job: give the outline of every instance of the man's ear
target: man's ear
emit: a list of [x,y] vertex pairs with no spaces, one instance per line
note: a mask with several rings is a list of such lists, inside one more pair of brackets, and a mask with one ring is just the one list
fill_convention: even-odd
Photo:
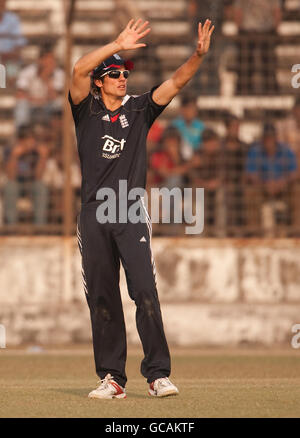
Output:
[[103,85],[103,83],[101,79],[94,79],[94,83],[97,87],[101,88]]

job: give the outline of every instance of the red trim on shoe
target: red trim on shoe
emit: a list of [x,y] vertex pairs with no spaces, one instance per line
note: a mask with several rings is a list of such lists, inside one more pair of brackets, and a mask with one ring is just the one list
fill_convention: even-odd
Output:
[[117,393],[115,395],[123,394],[124,392],[122,388],[115,382],[112,381],[108,383],[110,383],[110,384],[114,386],[114,387],[117,391]]
[[154,391],[154,380],[150,385],[150,389]]

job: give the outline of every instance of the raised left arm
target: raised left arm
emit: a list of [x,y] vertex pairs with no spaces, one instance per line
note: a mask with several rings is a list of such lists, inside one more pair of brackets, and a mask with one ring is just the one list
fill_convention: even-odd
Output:
[[153,93],[152,99],[159,105],[165,105],[169,103],[189,81],[192,78],[199,68],[205,55],[209,49],[211,36],[215,26],[211,26],[211,21],[207,19],[203,27],[201,23],[199,23],[198,32],[198,42],[196,50],[192,55],[183,65],[178,68],[171,78],[162,83]]

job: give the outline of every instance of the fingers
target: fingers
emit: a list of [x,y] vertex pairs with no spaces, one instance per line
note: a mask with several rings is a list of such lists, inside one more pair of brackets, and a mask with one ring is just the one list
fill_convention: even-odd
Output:
[[146,22],[142,23],[142,19],[138,19],[135,23],[134,20],[135,19],[131,19],[128,24],[127,27],[127,29],[132,30],[138,33],[140,33],[148,26],[149,22],[150,21],[144,21]]
[[198,28],[199,37],[207,35],[211,35],[215,27],[214,26],[214,25],[210,28],[212,21],[208,19],[207,18],[203,26],[202,27],[202,23],[200,21]]
[[204,24],[203,30],[206,32],[208,32],[209,28],[211,24],[211,21],[208,19],[207,18]]
[[151,30],[151,28],[147,28],[149,29],[146,29],[143,33],[139,34],[138,39],[142,38],[148,34]]
[[138,34],[139,33],[145,29],[149,23],[149,21],[145,21],[137,30]]
[[136,31],[139,25],[142,21],[141,19],[138,19],[132,27],[133,28],[131,29]]
[[130,29],[132,24],[134,23],[134,19],[131,19],[128,23],[126,27],[128,29]]
[[199,37],[202,36],[202,23],[200,22],[198,26],[198,29]]

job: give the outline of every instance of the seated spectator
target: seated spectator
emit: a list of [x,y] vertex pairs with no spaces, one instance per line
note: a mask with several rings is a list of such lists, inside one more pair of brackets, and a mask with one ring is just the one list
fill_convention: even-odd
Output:
[[[54,148],[47,160],[44,173],[42,179],[49,188],[61,191],[62,192],[64,188],[65,174],[64,169],[63,158],[61,148]],[[81,175],[79,163],[77,159],[77,155],[74,153],[74,159],[71,165],[71,184],[74,190],[81,188]]]
[[[226,134],[222,142],[223,152],[224,176],[224,180],[226,192],[227,226],[232,229],[232,230],[228,230],[229,234],[238,232],[238,234],[242,231],[241,227],[244,223],[244,192],[245,174],[244,170],[247,151],[248,148],[246,144],[240,140],[239,134],[240,126],[240,121],[235,115],[229,115],[225,120]],[[235,232],[232,227],[236,227]]]
[[198,150],[201,146],[202,140],[202,134],[205,127],[203,122],[197,118],[197,110],[196,99],[191,97],[183,97],[181,103],[181,115],[173,121],[171,125],[176,128],[179,132],[183,140],[182,147],[182,155],[185,160],[189,160],[193,156],[194,152]]
[[[175,128],[169,127],[163,133],[159,149],[152,153],[149,159],[150,166],[149,167],[152,177],[152,186],[157,187],[165,187],[170,190],[176,188],[183,189],[186,182],[187,173],[189,169],[189,164],[183,160],[181,152],[181,146],[182,140],[180,134]],[[177,205],[175,206],[173,197],[171,197],[170,212],[170,220],[173,226],[174,224],[174,219],[173,212]],[[161,222],[165,222],[168,216],[168,212],[164,210],[164,206],[162,204],[161,217]],[[173,227],[172,232],[177,233],[180,227]],[[182,215],[182,205],[179,205],[180,210],[179,214]]]
[[163,125],[162,124],[159,120],[155,120],[152,126],[149,131],[147,138],[147,153],[150,154],[157,149],[160,143],[164,129]]
[[170,188],[177,187],[184,187],[184,178],[187,171],[187,166],[181,154],[181,146],[182,140],[179,132],[175,129],[171,127],[165,130],[162,136],[160,149],[152,154],[150,158],[150,168],[156,172],[156,184],[162,186]]
[[20,48],[26,44],[26,39],[23,37],[19,17],[14,13],[6,10],[6,0],[0,0],[0,63],[6,66],[6,82],[7,86],[13,86],[21,65],[20,60]]
[[27,126],[20,128],[16,145],[12,149],[7,159],[6,166],[7,181],[4,187],[4,211],[6,223],[11,224],[17,223],[18,219],[18,212],[17,203],[20,197],[32,198],[35,224],[45,224],[47,220],[48,196],[48,190],[46,186],[42,181],[42,178],[45,167],[48,154],[47,146],[43,144],[38,144],[33,134],[32,128]]
[[[50,193],[51,205],[50,217],[52,222],[61,222],[64,208],[63,205],[64,200],[63,195],[65,184],[65,175],[62,150],[61,147],[54,146],[54,147],[48,157],[42,179],[43,183],[48,187]],[[70,172],[71,184],[74,195],[74,201],[77,202],[76,197],[80,198],[81,176],[80,166],[77,153],[76,153],[70,167]]]
[[41,49],[40,57],[37,63],[31,64],[24,68],[20,73],[16,83],[17,89],[17,102],[15,116],[17,128],[21,125],[26,124],[40,122],[48,123],[53,113],[61,107],[61,94],[64,88],[64,71],[57,66],[53,51],[48,45]]
[[[299,163],[300,157],[300,97],[298,97],[295,102],[293,109],[290,115],[285,119],[277,122],[276,126],[278,134],[279,141],[286,143],[289,145],[296,155]],[[298,169],[298,180],[299,178],[299,167]]]
[[256,232],[262,223],[263,229],[267,235],[273,235],[276,223],[280,223],[289,224],[293,215],[294,221],[297,216],[296,205],[296,199],[294,199],[294,183],[297,173],[297,158],[293,151],[286,145],[277,141],[277,137],[275,127],[267,122],[264,126],[262,141],[253,144],[248,151],[246,162],[246,175],[248,183],[246,189],[247,215],[247,220],[250,233]]
[[192,160],[193,166],[193,170],[191,171],[192,187],[204,188],[205,210],[205,227],[206,225],[208,230],[204,229],[204,233],[208,235],[211,231],[214,235],[221,237],[225,234],[225,213],[223,175],[223,159],[220,139],[216,132],[210,129],[208,129],[203,132],[202,138],[203,142],[201,150],[196,153]]

